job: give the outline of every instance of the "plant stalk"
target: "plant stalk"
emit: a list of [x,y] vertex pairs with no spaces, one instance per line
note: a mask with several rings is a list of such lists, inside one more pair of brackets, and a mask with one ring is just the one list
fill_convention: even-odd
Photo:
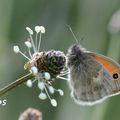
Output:
[[11,83],[7,85],[1,89],[0,90],[0,97],[6,93],[20,85],[25,82],[29,79],[33,78],[34,77],[32,73],[30,73],[22,77]]

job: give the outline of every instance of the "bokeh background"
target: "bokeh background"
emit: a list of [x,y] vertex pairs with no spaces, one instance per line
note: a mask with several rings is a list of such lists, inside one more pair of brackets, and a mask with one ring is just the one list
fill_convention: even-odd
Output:
[[[25,29],[26,25],[33,29],[37,25],[43,25],[46,29],[46,33],[42,37],[42,41],[41,50],[49,50],[53,49],[60,50],[66,53],[69,46],[75,43],[75,41],[72,35],[69,30],[66,26],[66,23],[70,25],[80,43],[86,48],[91,51],[97,52],[111,57],[120,63],[120,35],[119,31],[120,27],[120,19],[118,10],[120,9],[120,0],[0,0],[0,88],[6,85],[20,77],[28,73],[28,72],[23,69],[24,64],[27,60],[20,55],[13,54],[13,45],[19,45],[22,51],[26,51],[24,44],[24,41],[27,39],[28,35],[27,31]],[[120,118],[120,95],[108,99],[101,103],[92,107],[79,106],[72,100],[70,96],[70,92],[66,81],[60,80],[56,82],[55,86],[63,89],[66,94],[62,97],[55,93],[55,98],[58,102],[58,107],[56,108],[52,107],[49,100],[41,101],[38,97],[39,92],[38,88],[34,87],[30,89],[23,84],[15,89],[6,94],[2,97],[0,99],[7,99],[7,106],[0,106],[0,120],[17,120],[20,113],[29,107],[38,108],[43,114],[43,120],[114,120],[112,119],[119,120]],[[84,38],[84,40],[80,41],[81,38]]]

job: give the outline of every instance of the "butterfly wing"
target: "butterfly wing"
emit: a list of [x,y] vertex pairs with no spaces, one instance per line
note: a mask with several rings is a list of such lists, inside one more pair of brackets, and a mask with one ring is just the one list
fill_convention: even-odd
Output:
[[[93,78],[91,85],[86,84],[86,92],[84,89],[83,91],[81,90],[82,91],[81,98],[77,100],[76,98],[76,100],[79,104],[86,105],[92,105],[98,103],[111,96],[113,96],[119,94],[120,94],[120,67],[118,63],[117,63],[113,60],[103,55],[95,53],[90,52],[86,53],[90,56],[92,56],[95,61],[102,66],[99,70],[98,73],[99,75],[98,76]],[[75,97],[75,93],[74,91],[74,95]]]
[[100,54],[91,52],[86,53],[89,54],[89,55],[94,57],[94,59],[96,59],[98,63],[102,64],[109,73],[112,77],[115,72],[116,72],[120,73],[120,66],[117,62],[110,58]]
[[[112,79],[112,85],[114,86],[112,92],[112,94],[117,93],[120,91],[120,65],[116,62],[110,58],[100,54],[94,53],[90,52],[92,53],[87,53],[92,56],[93,56],[98,63],[100,63],[109,74],[109,75]],[[109,80],[108,78],[107,81]]]
[[120,86],[120,66],[113,60],[105,56],[98,54],[82,50],[80,46],[78,45],[73,45],[68,51],[68,52],[67,56],[68,60],[67,64],[70,72],[69,76],[70,80],[69,83],[71,90],[71,94],[75,101],[80,104],[83,105],[92,105],[104,100],[105,99],[108,97],[118,94],[119,94]]

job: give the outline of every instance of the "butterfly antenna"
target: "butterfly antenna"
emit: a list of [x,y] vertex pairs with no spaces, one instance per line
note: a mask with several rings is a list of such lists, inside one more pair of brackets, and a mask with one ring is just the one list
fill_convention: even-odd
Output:
[[79,43],[74,33],[73,32],[71,27],[69,26],[71,25],[66,24],[66,25],[69,29],[72,34],[72,35],[74,38],[77,44],[79,44]]

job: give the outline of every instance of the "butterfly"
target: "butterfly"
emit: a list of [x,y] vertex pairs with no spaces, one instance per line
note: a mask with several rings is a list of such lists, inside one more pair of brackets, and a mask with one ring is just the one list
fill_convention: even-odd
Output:
[[81,105],[93,105],[101,102],[107,98],[113,96],[120,94],[120,65],[116,62],[110,58],[100,54],[93,52],[88,51],[81,47],[80,45],[76,44],[74,45],[73,45],[68,49],[67,58],[68,58],[67,63],[68,68],[70,72],[69,76],[70,80],[69,79],[69,84],[71,91],[71,95],[75,101],[76,102]]

